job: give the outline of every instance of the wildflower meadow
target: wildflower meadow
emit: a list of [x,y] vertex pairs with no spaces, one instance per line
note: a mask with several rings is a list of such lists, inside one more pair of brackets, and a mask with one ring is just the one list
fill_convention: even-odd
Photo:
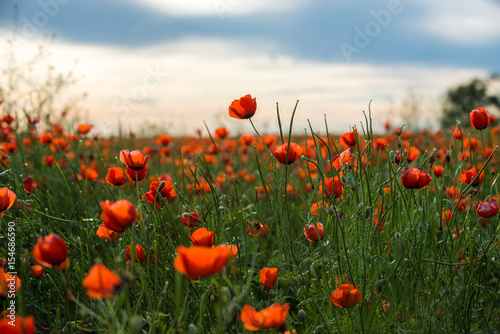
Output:
[[163,133],[144,139],[133,134],[108,137],[94,136],[92,124],[72,124],[62,114],[47,119],[25,114],[11,115],[5,105],[0,104],[1,121],[0,170],[0,333],[248,333],[256,330],[265,333],[492,333],[500,332],[499,189],[498,180],[500,128],[495,117],[479,106],[470,112],[470,123],[437,130],[409,131],[405,125],[386,123],[384,132],[374,133],[370,109],[361,115],[362,121],[341,133],[330,133],[326,116],[323,128],[296,128],[293,119],[301,110],[298,101],[290,119],[282,120],[279,108],[268,118],[279,126],[279,134],[262,133],[251,119],[259,111],[257,98],[247,94],[240,98],[228,96],[226,116],[230,122],[249,122],[254,132],[235,135],[223,127],[181,137]]

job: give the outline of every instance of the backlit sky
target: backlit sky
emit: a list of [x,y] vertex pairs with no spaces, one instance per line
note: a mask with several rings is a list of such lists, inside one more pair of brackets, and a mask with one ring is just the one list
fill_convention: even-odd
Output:
[[[44,44],[51,53],[48,59],[60,72],[74,69],[78,80],[72,91],[88,92],[88,97],[80,107],[86,120],[94,124],[96,132],[110,133],[116,130],[116,120],[119,116],[125,126],[135,128],[145,120],[162,126],[170,133],[193,133],[194,129],[204,127],[203,119],[211,129],[224,125],[234,132],[251,132],[249,122],[228,118],[227,109],[232,100],[249,93],[257,98],[258,108],[254,120],[262,130],[276,131],[276,101],[279,105],[284,120],[289,118],[296,100],[300,99],[294,129],[301,133],[310,119],[315,131],[324,131],[324,114],[333,131],[348,131],[350,125],[359,125],[371,99],[375,124],[379,125],[388,119],[398,122],[394,114],[412,89],[422,100],[422,118],[431,122],[439,112],[439,102],[447,88],[475,77],[483,78],[500,70],[500,2],[487,0],[396,1],[352,0],[346,1],[304,0],[43,0],[0,0],[0,51],[4,51],[6,39],[16,35],[16,50],[20,59],[36,53],[37,45]],[[48,42],[50,34],[56,34],[55,40]],[[12,8],[15,2],[19,7],[17,12]],[[14,23],[17,14],[17,29]]]

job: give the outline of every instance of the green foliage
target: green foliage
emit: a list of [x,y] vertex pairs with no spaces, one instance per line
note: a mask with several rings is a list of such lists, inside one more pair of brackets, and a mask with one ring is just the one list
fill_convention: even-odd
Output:
[[443,106],[443,113],[441,119],[441,126],[445,129],[455,125],[457,120],[461,122],[462,126],[466,127],[470,126],[469,117],[471,110],[481,107],[487,108],[490,104],[500,109],[500,97],[499,92],[490,93],[488,89],[492,81],[498,78],[493,77],[490,79],[485,80],[481,79],[474,79],[470,82],[464,83],[449,89],[446,93],[446,97]]

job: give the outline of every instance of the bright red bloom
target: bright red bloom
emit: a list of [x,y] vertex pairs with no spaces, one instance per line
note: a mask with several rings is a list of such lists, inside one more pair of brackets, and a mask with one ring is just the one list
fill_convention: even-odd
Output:
[[139,182],[143,180],[146,177],[147,173],[147,164],[145,167],[139,170],[135,170],[128,167],[127,166],[126,173],[127,175],[130,180],[135,182],[135,181]]
[[264,267],[264,268],[260,270],[260,279],[263,285],[263,289],[265,290],[269,290],[273,288],[277,281],[278,269],[276,268],[270,268]]
[[475,109],[470,112],[470,121],[472,126],[476,129],[481,130],[487,128],[489,124],[490,116],[487,110],[481,107]]
[[[477,175],[477,171],[475,167],[472,168],[468,170],[462,170],[461,172],[460,181],[468,185],[470,185],[472,181]],[[478,185],[482,182],[483,178],[483,172],[481,172],[481,174],[477,178],[472,185]]]
[[306,224],[304,228],[304,234],[310,242],[315,242],[319,240],[324,238],[324,231],[323,224],[319,223],[315,224]]
[[493,198],[491,197],[486,201],[480,201],[477,207],[477,215],[480,217],[485,218],[489,218],[498,214],[499,210],[499,205],[497,201]]
[[282,164],[291,164],[298,160],[303,153],[302,147],[293,142],[290,142],[290,146],[288,149],[288,143],[283,144],[275,148],[271,149],[271,152],[278,161]]
[[339,288],[334,291],[330,296],[330,301],[335,305],[340,307],[347,308],[352,307],[358,304],[362,299],[362,295],[358,288],[358,286],[354,287],[354,285],[350,284],[340,284]]
[[114,203],[108,200],[100,203],[103,213],[101,214],[101,218],[103,221],[104,226],[116,232],[122,232],[126,230],[136,219],[136,209],[134,205],[127,200],[120,200]]
[[245,329],[252,331],[257,331],[262,329],[271,328],[278,328],[282,327],[286,320],[289,310],[289,304],[274,304],[267,308],[257,312],[253,306],[247,305],[244,306],[241,313],[241,320],[244,324]]
[[409,169],[403,166],[401,174],[401,182],[404,188],[415,189],[421,189],[426,187],[432,182],[432,178],[426,171],[415,168]]
[[6,187],[2,187],[4,188],[0,188],[0,208],[1,216],[3,216],[6,210],[8,210],[14,203],[17,197],[15,193]]
[[38,279],[42,277],[44,270],[44,266],[40,265],[33,265],[31,270],[32,276]]
[[201,226],[202,222],[202,218],[200,214],[197,212],[186,212],[182,214],[182,221],[185,226],[189,229],[191,229],[198,226]]
[[119,239],[119,233],[116,232],[104,226],[104,224],[101,224],[98,228],[96,234],[99,238],[107,240],[108,242],[112,242]]
[[31,176],[27,176],[23,182],[23,185],[26,192],[31,193],[33,192],[33,188],[34,184],[33,178]]
[[356,144],[356,140],[357,138],[359,143],[359,138],[358,134],[356,130],[353,131],[349,132],[348,132],[342,135],[339,140],[340,145],[341,145],[345,148],[354,147]]
[[437,177],[442,177],[444,173],[443,167],[441,166],[435,166],[433,167],[434,175]]
[[216,129],[214,133],[216,138],[224,139],[225,138],[229,135],[229,131],[225,128],[227,127],[220,127]]
[[114,168],[109,168],[105,178],[108,183],[113,186],[121,186],[125,184],[127,180],[125,176],[125,174],[122,168],[118,167],[112,167]]
[[257,106],[256,99],[252,98],[250,94],[248,94],[238,100],[234,100],[229,107],[229,115],[234,118],[241,119],[249,119],[255,114]]
[[33,255],[36,261],[41,264],[47,267],[51,267],[60,264],[66,260],[68,255],[68,251],[67,246],[65,242],[59,235],[55,234],[50,234],[44,238],[39,236],[38,241],[33,250]]
[[120,153],[120,158],[119,158],[122,163],[126,164],[128,168],[134,170],[134,171],[138,171],[145,168],[150,157],[146,155],[145,158],[143,154],[140,150],[135,150],[131,152],[128,150],[122,150]]
[[93,126],[89,124],[80,124],[77,126],[77,130],[79,134],[87,134],[91,130]]
[[336,168],[336,170],[340,170],[347,163],[350,167],[352,164],[352,155],[350,149],[348,149],[332,158],[332,166]]
[[190,235],[187,236],[191,239],[193,245],[198,246],[212,247],[214,242],[214,231],[209,231],[205,228],[199,228]]
[[250,226],[247,227],[247,233],[255,237],[263,237],[267,235],[269,231],[269,226],[265,225],[260,222],[255,221],[250,223]]
[[86,288],[86,292],[89,297],[95,299],[100,299],[113,297],[122,287],[122,281],[120,277],[119,277],[104,265],[100,263],[93,266],[83,280],[82,285]]
[[50,146],[51,150],[55,152],[60,151],[66,151],[69,147],[69,145],[67,141],[63,138],[55,138],[51,140],[51,144]]
[[[140,263],[145,261],[147,257],[146,256],[144,248],[140,245],[136,245],[135,248],[135,262],[139,262]],[[129,262],[131,261],[131,246],[127,246],[125,249],[126,261]]]
[[343,191],[343,187],[341,182],[339,178],[338,177],[334,177],[332,178],[324,178],[323,182],[321,183],[320,187],[323,191],[325,197],[330,198],[335,198],[340,197]]
[[156,140],[157,143],[162,146],[168,146],[170,144],[171,140],[171,136],[169,135],[159,135]]
[[22,317],[16,314],[14,320],[12,320],[7,316],[4,318],[0,318],[0,333],[5,334],[36,334],[35,318],[31,316],[26,317]]
[[189,247],[179,246],[177,249],[177,256],[174,262],[174,266],[178,271],[192,279],[196,279],[220,273],[224,268],[231,254],[226,247],[211,247],[195,246]]
[[[2,267],[0,267],[0,297],[7,297],[12,290],[15,295],[21,287],[21,280],[17,275],[13,275],[6,273]],[[13,291],[11,287],[12,281],[14,284],[14,289]]]

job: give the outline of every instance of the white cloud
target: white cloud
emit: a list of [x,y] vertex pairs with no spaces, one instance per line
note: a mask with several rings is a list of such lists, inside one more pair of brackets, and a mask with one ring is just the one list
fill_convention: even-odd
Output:
[[500,35],[500,5],[496,2],[488,0],[461,1],[453,0],[441,0],[439,1],[430,1],[414,4],[416,5],[425,6],[426,16],[413,23],[417,23],[420,29],[424,30],[441,37],[446,40],[452,41],[458,44],[463,44],[482,45],[493,42],[499,43]]
[[178,15],[194,16],[205,15],[217,15],[222,18],[226,15],[241,15],[259,12],[266,12],[273,11],[296,8],[301,3],[306,3],[302,0],[277,0],[273,1],[261,0],[186,0],[182,1],[176,0],[128,0],[152,7],[156,10],[169,14]]
[[[287,127],[296,99],[300,101],[293,128],[301,133],[311,120],[314,130],[324,132],[324,115],[326,114],[330,129],[337,132],[347,131],[350,125],[358,124],[364,119],[362,111],[367,111],[369,101],[373,100],[372,108],[375,124],[381,124],[387,119],[391,101],[398,104],[405,98],[410,88],[425,97],[427,107],[432,109],[436,121],[436,110],[440,95],[447,88],[476,76],[487,76],[486,72],[480,70],[445,67],[441,68],[406,65],[390,66],[318,62],[300,60],[287,56],[272,57],[266,54],[248,50],[243,43],[226,42],[222,40],[190,39],[137,50],[132,53],[117,48],[66,44],[59,42],[51,46],[53,63],[61,70],[72,68],[75,58],[81,59],[77,69],[77,76],[85,76],[77,83],[76,90],[89,92],[89,97],[85,104],[88,109],[88,119],[104,132],[115,131],[118,117],[122,119],[123,125],[135,128],[146,119],[156,124],[173,125],[168,128],[171,133],[193,133],[196,128],[204,128],[203,119],[211,129],[223,125],[233,130],[252,131],[248,122],[229,118],[227,109],[232,100],[249,93],[257,98],[258,110],[253,120],[261,130],[277,131],[276,112],[276,102],[279,102],[283,123]],[[156,81],[151,78],[151,72],[161,72]]]

